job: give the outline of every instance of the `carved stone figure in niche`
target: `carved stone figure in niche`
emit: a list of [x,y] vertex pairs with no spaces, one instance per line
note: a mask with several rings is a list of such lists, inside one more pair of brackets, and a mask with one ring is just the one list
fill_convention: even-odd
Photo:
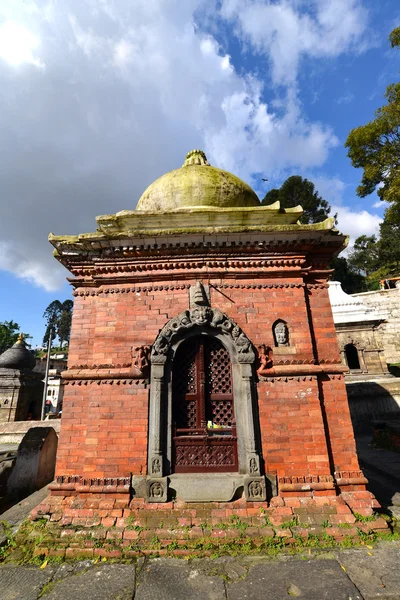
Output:
[[249,466],[249,470],[251,474],[254,474],[258,472],[258,468],[256,459],[254,457],[250,459]]
[[284,346],[289,346],[289,331],[287,325],[284,321],[280,320],[274,324],[273,329],[274,340],[277,347]]
[[161,471],[161,466],[159,457],[152,460],[152,473],[155,475],[159,474]]
[[237,325],[233,327],[232,332],[232,336],[238,349],[239,353],[247,353],[250,347],[250,343],[247,337],[242,333],[240,329]]
[[265,376],[269,374],[267,369],[271,369],[273,365],[272,355],[272,351],[271,347],[264,344],[260,345],[257,349],[258,350],[259,366],[256,373],[260,376]]
[[133,366],[143,375],[147,374],[150,364],[150,346],[138,346],[134,348],[133,357]]
[[163,485],[159,482],[155,482],[150,485],[149,491],[149,495],[153,498],[157,499],[162,497],[164,493]]
[[263,494],[262,484],[258,481],[251,481],[249,484],[248,488],[249,492],[249,496],[253,498],[261,498]]

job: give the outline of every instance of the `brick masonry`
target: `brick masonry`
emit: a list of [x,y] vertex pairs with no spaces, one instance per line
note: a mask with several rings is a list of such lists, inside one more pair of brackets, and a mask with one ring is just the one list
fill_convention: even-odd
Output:
[[[171,250],[164,250],[163,263],[157,262],[154,248],[145,248],[125,256],[99,253],[96,262],[88,255],[63,260],[75,277],[71,282],[76,287],[68,370],[65,374],[65,391],[55,479],[49,500],[39,507],[32,518],[45,517],[63,526],[90,527],[93,523],[124,530],[126,516],[139,520],[150,518],[146,511],[154,511],[157,520],[162,510],[196,528],[200,519],[215,519],[221,516],[247,518],[249,526],[257,526],[251,520],[257,503],[241,499],[228,503],[195,505],[178,502],[147,504],[133,492],[131,478],[147,476],[150,379],[147,352],[167,322],[189,308],[189,288],[198,281],[209,287],[211,306],[220,310],[242,329],[255,350],[262,345],[272,347],[270,367],[256,375],[254,366],[253,378],[256,391],[256,419],[261,441],[261,471],[277,478],[277,495],[262,505],[263,510],[271,510],[271,520],[290,520],[299,508],[304,508],[303,518],[314,518],[321,505],[331,507],[335,522],[352,522],[353,511],[369,517],[378,503],[366,489],[366,480],[359,469],[339,351],[327,288],[329,258],[343,243],[331,239],[331,246],[310,244],[305,233],[295,248],[282,245],[279,250],[259,249],[259,241],[247,246],[211,249],[218,260],[210,259],[203,243],[201,249],[186,245],[179,263]],[[274,347],[273,324],[279,319],[286,321],[289,333],[289,347]],[[143,365],[137,353],[138,347],[143,349]]]
[[[309,376],[290,376],[262,378],[258,385],[258,398],[263,457],[266,472],[275,472],[280,477],[331,474],[329,452],[336,471],[346,470],[359,471],[343,378],[339,375]],[[67,380],[56,474],[95,477],[124,477],[146,474],[149,389],[145,380],[122,379],[84,380]],[[238,324],[256,347],[262,344],[273,346],[272,323],[284,316],[290,331],[290,342],[297,352],[288,361],[277,354],[274,362],[304,362],[340,362],[334,326],[326,287],[308,289],[297,279],[279,280],[283,284],[301,284],[297,287],[262,288],[272,280],[259,279],[260,289],[246,288],[246,280],[241,280],[242,288],[223,288],[224,296],[218,290],[221,283],[235,285],[235,280],[211,281],[211,304],[227,314]],[[166,322],[188,307],[188,289],[158,290],[123,293],[123,285],[118,293],[76,297],[69,357],[69,368],[84,371],[94,365],[131,365],[133,347],[140,345],[151,345]],[[316,325],[310,329],[309,314]],[[326,429],[329,433],[329,448],[327,442]],[[315,358],[313,343],[318,351]]]

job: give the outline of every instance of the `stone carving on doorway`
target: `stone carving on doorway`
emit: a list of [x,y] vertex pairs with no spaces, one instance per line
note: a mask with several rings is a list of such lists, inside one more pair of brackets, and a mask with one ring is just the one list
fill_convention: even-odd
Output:
[[209,285],[205,286],[198,280],[195,285],[190,286],[189,291],[189,304],[190,308],[194,308],[197,306],[210,306],[210,298]]
[[161,472],[161,462],[159,458],[154,458],[152,462],[152,473],[155,475],[159,475]]
[[196,306],[195,308],[184,311],[170,321],[161,331],[152,348],[151,355],[151,362],[154,364],[161,364],[165,363],[168,350],[176,335],[181,335],[184,330],[192,328],[196,326],[201,327],[207,326],[229,334],[236,349],[238,354],[238,362],[245,363],[251,363],[254,359],[254,353],[250,341],[240,328],[226,315],[217,309],[213,309],[207,306]]
[[167,501],[168,483],[167,479],[165,476],[164,478],[154,479],[147,479],[147,502],[158,502],[162,503]]
[[251,457],[249,463],[249,473],[253,475],[255,474],[255,475],[259,474],[260,471],[259,458],[258,456],[253,456],[255,457]]
[[245,499],[248,501],[266,501],[266,486],[264,477],[250,477],[245,479],[244,485],[244,489]]
[[[219,309],[199,305],[185,310],[165,324],[152,346],[149,417],[147,482],[168,481],[168,485],[172,485],[170,479],[176,477],[176,473],[171,469],[173,448],[171,424],[172,407],[173,399],[173,387],[170,383],[177,352],[184,340],[201,335],[217,338],[229,353],[232,369],[232,379],[235,402],[235,417],[237,436],[238,461],[237,486],[245,488],[244,482],[247,477],[256,483],[248,494],[255,501],[266,497],[266,488],[265,479],[262,474],[259,433],[256,425],[255,398],[254,372],[255,354],[252,344],[240,327]],[[159,498],[160,489],[147,487],[147,497],[153,502],[162,502]],[[215,488],[210,486],[209,501],[214,500]],[[215,477],[220,477],[218,472]]]

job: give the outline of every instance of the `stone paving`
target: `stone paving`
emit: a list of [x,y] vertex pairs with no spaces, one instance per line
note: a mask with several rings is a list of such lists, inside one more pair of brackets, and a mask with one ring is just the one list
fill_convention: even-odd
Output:
[[84,561],[59,565],[49,564],[44,568],[6,564],[0,567],[1,600],[77,600],[82,598],[89,600],[283,600],[298,596],[304,600],[400,600],[400,544],[396,542],[384,542],[373,548],[368,547],[324,553],[319,553],[297,557],[281,556],[277,558],[253,557],[184,560],[168,558],[141,559],[135,564],[112,564],[105,562],[96,563]]

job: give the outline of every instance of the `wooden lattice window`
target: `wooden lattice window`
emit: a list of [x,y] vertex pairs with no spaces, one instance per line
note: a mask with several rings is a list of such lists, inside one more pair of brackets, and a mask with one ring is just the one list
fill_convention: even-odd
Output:
[[204,336],[187,339],[179,348],[174,359],[173,372],[173,468],[175,472],[235,472],[238,468],[236,428],[235,424],[232,369],[229,353],[217,338]]

